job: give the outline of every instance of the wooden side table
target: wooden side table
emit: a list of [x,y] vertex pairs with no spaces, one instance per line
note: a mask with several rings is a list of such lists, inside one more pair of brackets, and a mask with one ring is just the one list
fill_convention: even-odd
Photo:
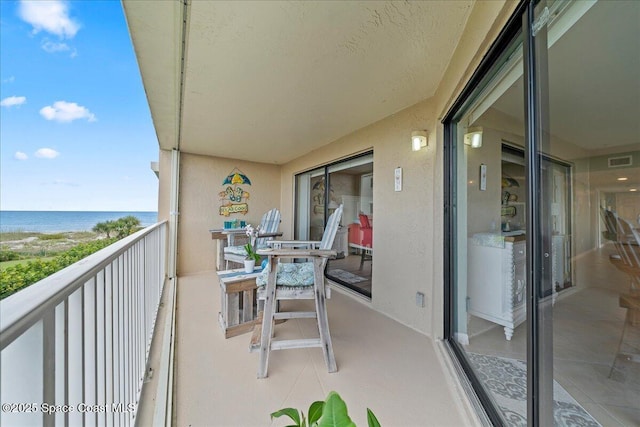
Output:
[[257,313],[256,278],[262,270],[258,267],[251,273],[245,273],[243,269],[238,269],[218,271],[217,273],[220,285],[221,309],[219,316],[219,323],[225,334],[225,338],[236,336],[251,331],[256,321]]

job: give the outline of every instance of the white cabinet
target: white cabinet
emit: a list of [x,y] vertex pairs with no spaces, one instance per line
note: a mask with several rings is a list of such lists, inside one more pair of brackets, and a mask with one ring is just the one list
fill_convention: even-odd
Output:
[[554,292],[561,290],[566,286],[564,285],[571,281],[570,276],[570,261],[568,255],[569,252],[568,247],[568,236],[562,235],[552,235],[552,279]]
[[468,312],[473,315],[504,326],[505,339],[511,340],[514,329],[526,319],[525,290],[525,260],[525,241],[512,242],[506,241],[503,248],[490,246],[480,245],[473,239],[468,240],[468,275],[467,279],[469,304]]

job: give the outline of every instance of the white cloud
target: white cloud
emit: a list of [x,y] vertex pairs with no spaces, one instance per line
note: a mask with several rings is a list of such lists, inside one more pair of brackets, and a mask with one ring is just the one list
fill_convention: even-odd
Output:
[[1,101],[0,102],[0,106],[9,108],[13,106],[18,106],[23,104],[26,103],[26,97],[22,96],[12,96],[5,98]]
[[28,155],[26,153],[18,151],[14,154],[14,158],[18,160],[26,160],[28,159]]
[[87,119],[90,123],[97,120],[94,114],[89,111],[86,107],[80,106],[76,103],[72,103],[64,101],[56,101],[53,105],[44,107],[40,110],[40,114],[47,120],[54,120],[60,122],[70,122],[79,119]]
[[48,0],[30,1],[24,0],[20,2],[19,11],[19,16],[25,21],[33,26],[34,33],[45,31],[63,38],[73,38],[79,29],[81,25],[70,17],[67,2],[56,0]]
[[15,76],[11,76],[6,79],[2,80],[2,83],[13,83],[15,80]]
[[43,158],[52,159],[58,157],[60,153],[50,148],[40,148],[35,152],[35,156],[39,158]]
[[69,51],[70,49],[69,45],[65,43],[59,43],[53,42],[45,38],[44,40],[43,38],[41,45],[42,49],[49,53],[54,53],[58,52]]

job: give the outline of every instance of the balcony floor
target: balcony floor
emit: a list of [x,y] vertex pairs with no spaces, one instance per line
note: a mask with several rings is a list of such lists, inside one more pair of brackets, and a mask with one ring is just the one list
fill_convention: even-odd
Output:
[[[271,425],[269,413],[285,407],[307,410],[311,402],[324,399],[330,390],[337,391],[348,405],[349,414],[357,425],[366,425],[366,407],[371,408],[383,426],[458,426],[466,424],[459,397],[454,393],[431,339],[375,311],[352,297],[334,291],[328,303],[329,319],[338,372],[331,374],[327,372],[321,349],[317,348],[276,351],[271,353],[268,378],[257,380],[258,354],[248,352],[250,333],[226,339],[217,321],[219,306],[219,286],[215,272],[205,274],[180,277],[178,284],[174,404],[174,425],[241,426]],[[291,336],[316,337],[315,319],[295,319],[276,326],[277,337]],[[285,421],[277,419],[274,425],[285,425]]]

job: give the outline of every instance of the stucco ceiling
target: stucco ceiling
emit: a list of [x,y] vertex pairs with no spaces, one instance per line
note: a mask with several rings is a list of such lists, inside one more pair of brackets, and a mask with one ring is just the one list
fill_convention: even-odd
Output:
[[[282,164],[434,95],[471,12],[473,1],[304,1],[239,1],[190,1],[185,8],[181,1],[145,2],[124,0],[124,7],[161,148],[168,149],[179,147],[183,152]],[[184,67],[180,59],[183,13],[186,21]]]

